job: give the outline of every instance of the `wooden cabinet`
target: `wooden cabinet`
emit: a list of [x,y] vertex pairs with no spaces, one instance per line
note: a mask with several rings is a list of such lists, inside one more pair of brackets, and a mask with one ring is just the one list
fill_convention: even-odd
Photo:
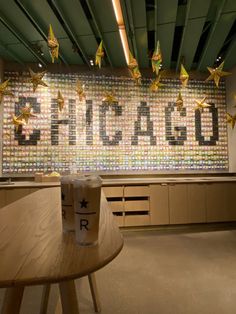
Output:
[[124,226],[124,211],[123,192],[123,186],[113,186],[111,187],[103,187],[103,190],[108,202],[111,209],[115,217],[116,223],[117,221],[118,226]]
[[188,203],[187,208],[188,206],[188,211],[189,223],[202,223],[206,222],[206,185],[202,183],[189,183],[187,186]]
[[149,188],[148,184],[147,186],[141,185],[143,186],[125,186],[124,189],[124,225],[127,226],[131,226],[150,225],[150,203],[149,199],[150,195]]
[[111,187],[103,187],[103,190],[111,209],[116,217],[117,222],[119,226],[127,226],[150,225],[150,216],[149,193],[149,186],[113,186]]
[[206,193],[207,215],[207,222],[215,222],[232,221],[236,221],[236,208],[235,201],[236,183],[230,183],[216,183],[206,184]]
[[226,184],[224,183],[207,183],[206,186],[206,221],[208,222],[212,222],[227,221],[226,206]]
[[169,188],[167,184],[153,184],[151,185],[150,186],[150,211],[151,225],[166,225],[170,223],[169,214],[169,191],[168,193]]
[[198,223],[213,222],[236,221],[236,206],[234,201],[236,189],[236,182],[230,182],[194,183],[191,182],[187,183],[170,183],[143,185],[126,185],[103,187],[104,192],[117,221],[120,226],[160,225]]

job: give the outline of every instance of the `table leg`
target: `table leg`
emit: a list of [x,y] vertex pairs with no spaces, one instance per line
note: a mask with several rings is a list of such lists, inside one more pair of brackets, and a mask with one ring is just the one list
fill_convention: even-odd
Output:
[[75,284],[74,280],[69,280],[71,281],[60,282],[59,285],[60,291],[61,301],[63,312],[65,314],[79,314],[79,311],[77,298],[76,293]]
[[1,314],[16,314],[20,313],[20,309],[24,291],[24,286],[20,287],[18,287],[8,288],[6,289],[2,307],[1,312]]
[[96,282],[95,273],[90,273],[88,276],[89,283],[92,296],[94,307],[95,312],[100,312],[101,310],[101,305],[99,299],[97,287]]
[[50,290],[51,285],[49,284],[47,284],[43,286],[42,296],[41,301],[40,310],[40,314],[46,314],[47,312],[48,302],[49,298]]

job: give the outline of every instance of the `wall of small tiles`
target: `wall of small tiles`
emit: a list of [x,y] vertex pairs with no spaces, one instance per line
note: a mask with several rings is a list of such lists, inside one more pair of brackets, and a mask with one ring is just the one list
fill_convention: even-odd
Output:
[[[227,136],[225,90],[224,82],[220,82],[220,89],[216,88],[213,82],[190,80],[187,88],[182,88],[179,79],[162,79],[164,86],[156,92],[149,91],[150,79],[143,79],[141,86],[136,85],[132,79],[125,77],[65,74],[46,73],[43,79],[49,87],[39,86],[34,94],[31,82],[27,82],[28,73],[6,72],[5,79],[10,79],[9,88],[13,93],[15,97],[5,96],[3,104],[2,175],[15,174],[22,175],[42,171],[46,172],[55,171],[62,173],[75,170],[82,171],[158,171],[163,172],[188,171],[228,171],[228,151]],[[12,122],[12,115],[18,115],[21,108],[30,103],[35,117],[30,118],[28,123],[17,131]],[[76,83],[78,79],[84,87],[87,100],[80,101],[76,91]],[[200,100],[207,95],[206,102],[210,104],[210,108],[205,108],[202,112],[195,110],[196,104],[195,100]],[[58,111],[57,96],[59,89],[65,100],[65,105],[62,111]],[[180,89],[182,94],[184,105],[181,111],[177,111],[176,100]],[[116,100],[112,103],[103,100],[106,94],[112,92]]]

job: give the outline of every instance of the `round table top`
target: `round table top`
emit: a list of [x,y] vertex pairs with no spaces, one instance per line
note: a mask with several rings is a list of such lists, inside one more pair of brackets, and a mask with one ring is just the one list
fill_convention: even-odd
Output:
[[27,196],[0,209],[0,287],[41,284],[57,282],[78,278],[89,274],[103,267],[119,254],[123,246],[123,238],[113,218],[111,211],[103,193],[101,199],[100,223],[98,244],[93,247],[83,247],[78,245],[75,240],[75,235],[73,232],[67,233],[62,233],[62,227],[60,197],[58,190],[57,193],[53,193],[52,188],[47,189],[41,189]]

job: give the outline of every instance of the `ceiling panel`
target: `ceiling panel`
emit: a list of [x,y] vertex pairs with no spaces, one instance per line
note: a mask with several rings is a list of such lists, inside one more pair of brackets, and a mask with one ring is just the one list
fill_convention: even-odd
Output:
[[146,14],[146,4],[144,0],[137,1],[133,0],[131,0],[131,3],[133,22],[135,41],[137,53],[137,58],[140,68],[144,68],[148,67],[149,63],[148,58],[148,44],[147,35]]
[[[91,67],[90,60],[95,58],[95,54],[99,43],[103,40],[105,55],[102,65],[104,67],[127,67],[119,32],[111,0],[8,0],[1,1],[0,12],[0,57],[21,63],[34,62],[46,64],[52,63],[47,44],[47,39],[49,24],[51,24],[60,45],[59,54],[59,63],[85,65]],[[219,54],[225,59],[225,69],[236,65],[235,51],[236,31],[236,0],[120,0],[123,12],[130,49],[137,59],[140,68],[151,68],[150,58],[159,39],[163,58],[163,69],[169,69],[178,70],[180,62],[184,61],[185,67],[189,70],[197,69],[201,71],[207,71],[207,66],[213,66]]]
[[156,11],[156,21],[157,19],[156,32],[157,36],[156,37],[160,42],[161,49],[163,56],[163,65],[165,68],[169,68],[171,64],[171,60],[172,50],[174,38],[175,27],[177,12],[178,4],[178,0],[157,0]]
[[181,60],[182,56],[184,59],[184,64],[187,70],[191,68],[196,50],[197,50],[198,43],[200,39],[209,8],[211,0],[200,0],[196,2],[192,0],[188,2],[188,6],[186,10],[186,18],[180,46],[177,67],[178,70]]
[[204,51],[198,66],[198,70],[203,71],[209,66],[213,65],[230,30],[234,22],[236,17],[236,13],[229,13],[231,14],[227,14],[221,15],[211,34],[210,38],[208,40],[206,49]]

